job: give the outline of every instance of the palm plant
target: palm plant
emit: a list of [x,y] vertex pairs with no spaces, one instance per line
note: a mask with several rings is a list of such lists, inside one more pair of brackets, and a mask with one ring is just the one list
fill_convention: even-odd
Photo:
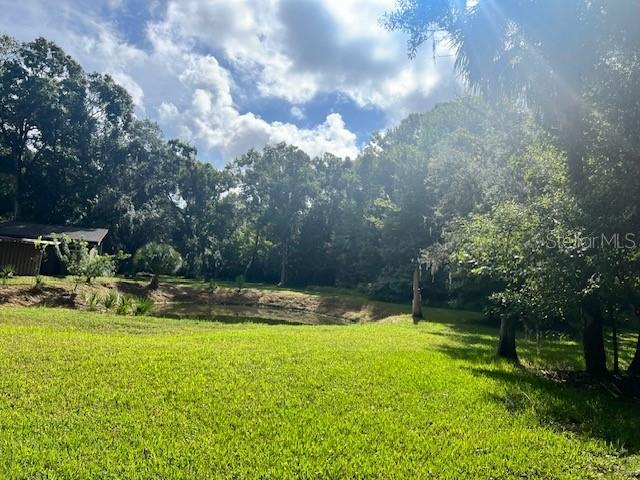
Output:
[[142,316],[146,315],[151,312],[154,305],[154,301],[147,297],[135,298],[135,303],[133,311],[135,316]]
[[103,299],[103,305],[107,311],[112,310],[119,302],[120,297],[116,289],[111,289],[106,294]]
[[15,271],[14,267],[11,265],[5,265],[0,271],[0,279],[2,283],[2,285],[7,285],[9,279],[13,278]]

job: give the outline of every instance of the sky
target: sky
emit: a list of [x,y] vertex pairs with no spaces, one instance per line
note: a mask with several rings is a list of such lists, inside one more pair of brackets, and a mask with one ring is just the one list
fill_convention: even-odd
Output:
[[395,0],[55,0],[0,0],[0,30],[24,42],[42,35],[60,45],[88,71],[107,72],[131,94],[139,117],[149,117],[160,125],[167,138],[179,138],[198,147],[199,158],[221,166],[250,149],[283,141],[296,145],[312,156],[328,152],[341,157],[355,157],[374,132],[395,126],[409,113],[424,111],[459,94],[461,87],[453,72],[453,59],[442,46],[434,57],[431,46],[424,47],[416,59],[408,60],[404,34],[386,31],[378,22],[381,16],[395,5]]

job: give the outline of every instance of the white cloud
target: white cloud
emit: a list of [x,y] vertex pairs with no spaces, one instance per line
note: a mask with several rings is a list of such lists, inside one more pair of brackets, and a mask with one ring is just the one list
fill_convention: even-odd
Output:
[[177,107],[173,103],[169,102],[162,102],[158,108],[158,115],[161,121],[165,122],[172,121],[177,117],[179,113]]
[[434,102],[453,95],[460,86],[453,75],[452,59],[444,46],[439,47],[439,58],[436,63],[427,52],[412,62],[406,56],[406,39],[401,34],[387,31],[380,25],[379,18],[396,4],[395,0],[242,0],[218,1],[194,0],[171,0],[166,15],[154,28],[174,37],[177,42],[198,41],[224,54],[234,66],[253,79],[260,95],[282,99],[295,104],[307,102],[319,93],[341,92],[361,105],[382,108],[393,122],[410,112],[431,106]]
[[88,4],[80,0],[59,0],[55,10],[44,0],[17,3],[10,0],[0,0],[0,29],[25,41],[40,35],[56,41],[88,69],[108,72],[130,92],[139,112],[157,120],[169,136],[178,136],[195,143],[204,159],[221,156],[225,162],[249,149],[272,142],[287,141],[314,155],[327,151],[342,156],[356,156],[358,142],[339,113],[328,114],[323,122],[311,128],[301,128],[285,121],[267,121],[251,111],[252,100],[272,97],[291,103],[288,118],[298,121],[307,118],[304,104],[320,93],[338,93],[365,107],[376,107],[384,111],[391,125],[408,113],[428,108],[436,101],[451,96],[456,87],[449,57],[434,63],[428,54],[412,62],[406,58],[405,40],[400,34],[387,32],[378,23],[379,16],[395,4],[395,0],[178,0],[147,3],[154,16],[143,27],[146,43],[135,45],[116,30],[115,23],[101,17],[103,10],[126,9],[131,0],[97,0]]
[[144,112],[145,108],[143,100],[144,100],[144,92],[141,86],[134,80],[130,76],[123,72],[115,71],[111,73],[113,78],[116,82],[127,90],[131,96],[135,106]]
[[348,130],[340,114],[334,113],[327,116],[325,122],[312,129],[302,129],[290,123],[280,122],[269,123],[252,113],[241,114],[230,105],[224,103],[223,98],[207,90],[198,89],[194,92],[190,107],[179,113],[168,105],[162,109],[171,115],[171,121],[186,126],[191,141],[220,151],[225,159],[235,158],[251,148],[259,148],[267,144],[285,142],[297,146],[312,156],[319,156],[326,152],[342,157],[354,157],[358,154],[357,139],[355,134]]
[[290,115],[294,118],[298,120],[302,120],[306,118],[306,115],[304,111],[301,107],[295,105],[291,107],[290,111]]

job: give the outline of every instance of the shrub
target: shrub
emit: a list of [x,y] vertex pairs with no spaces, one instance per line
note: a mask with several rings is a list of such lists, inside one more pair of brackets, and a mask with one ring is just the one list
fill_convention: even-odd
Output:
[[182,264],[182,257],[171,245],[152,242],[138,249],[134,257],[134,264],[138,272],[146,272],[152,274],[153,278],[149,287],[153,289],[159,288],[159,275],[171,275],[176,273]]
[[106,310],[109,311],[118,305],[120,297],[116,289],[110,289],[103,299],[103,304]]
[[15,271],[14,267],[11,265],[4,265],[0,271],[0,279],[2,283],[2,285],[7,285],[9,279],[13,278]]
[[99,295],[96,291],[92,291],[92,292],[87,293],[84,295],[84,299],[86,304],[89,311],[95,311],[100,299]]
[[34,285],[33,283],[32,289],[35,291],[42,291],[46,285],[44,279],[41,275],[37,275],[34,280]]
[[142,316],[150,313],[154,305],[153,300],[147,297],[135,298],[134,315],[138,316]]
[[116,309],[116,314],[121,315],[128,315],[131,313],[133,306],[133,298],[127,295],[120,297]]
[[94,249],[89,249],[87,241],[81,240],[70,239],[66,234],[59,237],[55,237],[56,243],[55,250],[58,257],[65,266],[69,274],[73,275],[76,280],[76,287],[81,280],[91,283],[94,278],[101,276],[111,276],[115,273],[117,261],[123,260],[127,256],[120,252],[117,256],[97,253]]

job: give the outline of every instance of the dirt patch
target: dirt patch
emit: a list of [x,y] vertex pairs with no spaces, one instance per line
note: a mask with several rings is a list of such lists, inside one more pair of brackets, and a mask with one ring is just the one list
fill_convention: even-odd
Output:
[[33,306],[44,306],[55,307],[76,308],[77,304],[77,293],[61,287],[52,286],[48,286],[38,289],[22,286],[4,286],[0,292],[0,305],[13,306],[22,306],[26,307]]
[[[92,291],[103,297],[110,289],[116,289],[120,294],[151,298],[155,304],[154,313],[161,315],[187,317],[191,316],[202,317],[208,314],[220,315],[221,307],[229,307],[238,317],[240,310],[231,307],[242,307],[249,312],[263,317],[270,315],[288,319],[287,313],[301,323],[323,323],[332,324],[366,322],[375,322],[393,315],[397,315],[398,311],[384,305],[350,298],[345,296],[330,296],[289,291],[219,288],[212,290],[207,288],[188,285],[161,285],[158,290],[150,291],[146,285],[133,281],[120,280],[113,282],[96,283],[91,285],[81,284],[74,290],[74,284],[48,285],[38,291],[27,285],[11,285],[0,288],[0,305],[17,306],[56,306],[70,308],[84,308],[86,295]],[[320,320],[313,321],[306,314],[311,315]]]

